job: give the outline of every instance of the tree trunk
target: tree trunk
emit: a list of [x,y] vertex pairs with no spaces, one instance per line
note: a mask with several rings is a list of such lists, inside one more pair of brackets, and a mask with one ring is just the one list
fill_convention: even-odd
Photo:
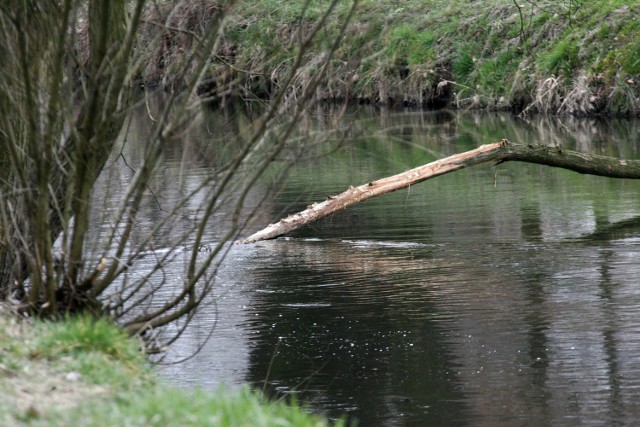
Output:
[[289,216],[274,224],[268,226],[245,239],[240,243],[252,243],[263,240],[272,239],[295,230],[305,225],[352,205],[370,198],[398,190],[441,175],[481,163],[496,162],[496,165],[508,161],[519,161],[561,168],[587,174],[616,178],[640,179],[640,160],[627,160],[582,153],[541,145],[528,145],[512,143],[504,139],[499,142],[480,146],[476,149],[435,161],[398,174],[355,187],[351,187],[341,194],[328,197],[326,201],[311,204],[306,210]]
[[[22,60],[2,64],[2,75],[11,76],[0,84],[0,127],[6,132],[0,132],[0,194],[5,204],[0,212],[0,300],[17,291],[19,300],[23,297],[24,283],[30,276],[28,303],[32,308],[46,306],[51,313],[55,311],[56,293],[63,278],[70,295],[77,291],[83,259],[92,186],[105,164],[124,122],[125,109],[128,103],[128,71],[131,47],[127,37],[128,2],[124,0],[90,0],[87,8],[89,53],[81,84],[75,88],[67,81],[73,78],[74,66],[81,61],[73,59],[76,34],[75,21],[71,18],[77,11],[78,3],[68,0],[36,7],[29,2],[13,4],[0,12],[0,32],[4,42],[0,49],[0,55],[15,56]],[[58,260],[54,266],[53,242],[63,230],[70,235],[70,244],[64,248],[66,270],[61,272],[63,264]]]

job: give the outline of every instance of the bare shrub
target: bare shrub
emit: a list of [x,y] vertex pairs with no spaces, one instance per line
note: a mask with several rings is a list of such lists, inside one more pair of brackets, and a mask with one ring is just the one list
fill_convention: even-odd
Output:
[[[295,156],[284,156],[304,114],[308,110],[354,9],[347,14],[343,25],[321,57],[308,57],[308,52],[338,2],[329,2],[319,20],[299,37],[297,55],[279,78],[279,86],[260,113],[235,124],[240,131],[228,142],[230,148],[195,188],[189,188],[174,205],[164,207],[156,223],[146,224],[139,214],[155,197],[152,189],[161,157],[191,131],[198,122],[203,101],[196,94],[215,70],[214,62],[232,51],[223,42],[224,24],[235,0],[155,2],[116,0],[90,0],[85,13],[81,0],[65,0],[58,2],[11,2],[0,6],[0,57],[14,59],[0,64],[0,199],[0,294],[22,312],[54,317],[67,312],[87,311],[112,315],[132,334],[144,334],[171,326],[159,346],[172,342],[181,333],[214,287],[215,273],[237,235],[256,212],[244,208],[257,180],[275,160],[295,161]],[[128,151],[126,121],[133,107],[146,112],[152,118],[135,154]],[[98,178],[108,160],[121,172],[108,178],[122,184],[117,193],[109,193],[109,205],[97,205],[92,196]],[[167,84],[161,103],[154,101],[150,92],[138,93],[133,89],[142,67],[153,67],[151,73]],[[158,250],[157,233],[178,224],[180,232]],[[184,263],[184,274],[168,280],[165,267],[178,258]],[[90,219],[102,208],[108,218],[107,227],[97,234]],[[221,79],[208,99],[220,97],[234,82]],[[186,208],[192,209],[195,218],[186,224],[181,217]],[[214,243],[207,241],[207,231],[213,227],[218,230]],[[77,33],[86,27],[86,36]]]

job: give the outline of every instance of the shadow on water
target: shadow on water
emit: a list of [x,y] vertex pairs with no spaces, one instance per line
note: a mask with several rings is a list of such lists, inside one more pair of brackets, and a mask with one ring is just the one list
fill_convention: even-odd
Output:
[[[217,274],[215,295],[180,341],[167,353],[168,362],[189,355],[213,333],[197,355],[181,363],[158,368],[168,379],[186,387],[251,384],[275,397],[295,395],[313,409],[335,418],[345,414],[365,425],[522,425],[629,424],[640,417],[640,331],[639,251],[640,183],[587,176],[533,165],[513,163],[499,166],[495,188],[493,167],[468,169],[368,201],[313,224],[283,239],[233,248]],[[521,119],[502,114],[405,112],[367,109],[351,111],[339,121],[325,110],[304,125],[320,131],[329,127],[339,147],[319,143],[308,145],[279,194],[261,205],[255,229],[344,189],[503,138],[519,142],[559,145],[571,149],[628,158],[640,157],[639,121]],[[210,127],[223,139],[229,117],[211,111],[201,130],[170,155],[159,174],[164,202],[169,204],[177,181],[189,187],[202,171],[221,158],[212,147]],[[270,177],[256,187],[256,201]],[[207,236],[214,242],[218,231],[213,228]],[[149,222],[157,214],[149,204]],[[166,274],[182,274],[181,265]],[[158,242],[171,240],[171,229]]]

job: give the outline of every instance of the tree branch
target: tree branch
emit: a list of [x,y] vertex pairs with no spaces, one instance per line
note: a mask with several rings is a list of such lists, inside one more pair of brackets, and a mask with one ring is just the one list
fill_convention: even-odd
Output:
[[566,169],[580,173],[615,178],[640,179],[640,160],[627,160],[560,149],[560,148],[541,145],[511,143],[504,138],[502,141],[481,146],[473,150],[447,157],[398,174],[355,187],[351,187],[341,194],[328,197],[325,201],[312,204],[305,210],[287,217],[275,224],[270,225],[245,239],[240,243],[253,243],[258,241],[276,238],[352,205],[376,196],[395,191],[444,174],[475,165],[490,162],[498,164],[509,161],[519,161]]

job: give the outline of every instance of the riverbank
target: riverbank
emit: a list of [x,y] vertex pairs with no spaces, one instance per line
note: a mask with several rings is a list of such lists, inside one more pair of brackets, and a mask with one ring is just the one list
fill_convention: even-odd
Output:
[[[470,108],[553,114],[631,116],[640,115],[640,1],[560,2],[525,2],[521,6],[497,0],[478,2],[469,0],[426,2],[415,0],[400,2],[382,2],[362,0],[317,92],[319,98],[333,102],[348,102],[440,108]],[[224,36],[200,92],[217,98],[238,97],[245,99],[269,98],[292,66],[300,42],[320,18],[329,1],[312,1],[303,14],[303,1],[282,3],[274,0],[241,3],[229,17]],[[153,22],[143,37],[145,46],[153,45],[164,21],[172,28],[187,27],[182,30],[165,30],[163,46],[156,46],[144,61],[140,77],[146,86],[166,85],[184,57],[184,50],[195,43],[189,34],[203,28],[207,13],[215,13],[216,8],[202,9],[188,3],[168,18],[158,9],[148,11],[144,22]],[[318,71],[321,57],[329,48],[349,8],[349,2],[341,2],[305,56],[305,63],[296,75],[294,87],[305,87],[305,81]]]
[[106,425],[147,426],[200,426],[205,425],[228,426],[246,425],[265,426],[326,426],[330,423],[306,412],[298,406],[265,402],[254,392],[247,390],[233,391],[211,394],[200,391],[186,391],[162,384],[149,367],[146,358],[135,341],[106,321],[81,318],[52,323],[17,319],[6,312],[0,312],[0,392],[4,398],[0,401],[0,425],[95,426]]

